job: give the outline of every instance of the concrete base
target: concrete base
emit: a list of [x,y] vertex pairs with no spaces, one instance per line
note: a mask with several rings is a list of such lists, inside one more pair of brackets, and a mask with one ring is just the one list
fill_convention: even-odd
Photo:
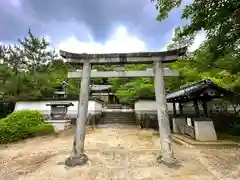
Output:
[[78,166],[86,164],[86,163],[88,160],[88,159],[87,155],[83,154],[79,155],[81,156],[72,156],[68,157],[65,161],[65,165],[68,167],[71,167]]
[[179,130],[179,125],[185,126],[186,125],[187,125],[186,119],[184,118],[176,117],[178,118],[174,117],[176,118],[172,118],[173,122],[173,132],[176,133],[181,133],[180,128]]
[[142,114],[136,113],[135,114],[136,124],[139,125],[140,125],[141,115]]
[[65,130],[71,127],[70,122],[70,120],[46,120],[45,123],[51,123],[53,127],[55,132],[57,132]]
[[157,157],[157,163],[160,163],[158,164],[162,163],[170,165],[172,165],[176,163],[176,159],[174,158],[172,158],[174,157],[170,155],[164,156],[161,155]]
[[215,141],[217,140],[217,136],[215,130],[214,125],[212,121],[194,121],[195,133],[196,140],[201,141]]

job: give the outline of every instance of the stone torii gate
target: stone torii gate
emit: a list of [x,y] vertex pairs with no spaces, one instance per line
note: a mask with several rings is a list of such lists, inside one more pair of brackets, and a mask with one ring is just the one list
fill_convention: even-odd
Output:
[[[71,156],[66,159],[65,165],[70,166],[82,165],[87,162],[88,158],[86,154],[84,154],[85,127],[85,123],[87,118],[89,93],[90,77],[147,77],[154,76],[155,92],[157,108],[157,114],[160,134],[161,152],[161,158],[157,159],[170,164],[174,163],[174,157],[171,142],[171,137],[168,113],[166,101],[165,89],[163,76],[175,76],[179,74],[163,68],[163,63],[168,63],[176,61],[179,57],[185,54],[187,49],[186,47],[183,48],[162,52],[150,52],[128,53],[97,54],[85,54],[72,53],[64,51],[60,51],[60,55],[67,60],[67,62],[74,65],[78,65],[82,66],[82,70],[79,72],[69,72],[68,77],[71,78],[81,78],[81,88],[79,97],[78,116],[77,120],[76,133],[74,139],[73,151]],[[145,71],[111,71],[101,72],[91,70],[91,65],[112,65],[116,64],[122,65],[127,64],[153,64],[153,69],[149,69]]]

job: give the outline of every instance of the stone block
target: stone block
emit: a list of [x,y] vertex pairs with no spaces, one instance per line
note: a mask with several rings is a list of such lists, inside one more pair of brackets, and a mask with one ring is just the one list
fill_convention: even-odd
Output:
[[173,122],[173,132],[176,133],[181,133],[180,125],[181,126],[186,126],[187,124],[186,119],[183,117],[174,117],[176,118],[172,118]]
[[201,141],[216,141],[217,139],[217,137],[215,129],[213,122],[208,120],[209,121],[194,121],[195,133],[196,140]]

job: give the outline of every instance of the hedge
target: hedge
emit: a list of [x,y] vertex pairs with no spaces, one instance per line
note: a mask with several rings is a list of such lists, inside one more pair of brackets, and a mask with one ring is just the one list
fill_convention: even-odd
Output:
[[54,130],[51,124],[45,124],[44,121],[44,117],[39,111],[31,110],[23,110],[21,111],[17,111],[12,113],[5,118],[0,120],[0,144],[3,144],[8,143],[22,139],[27,139],[25,138],[31,137],[48,134],[54,132]]
[[230,129],[229,128],[228,134],[235,136],[240,136],[240,124],[234,123]]
[[4,101],[0,101],[0,121],[1,119],[1,118],[5,118],[6,116],[14,111],[15,103],[16,102],[10,101],[6,102]]

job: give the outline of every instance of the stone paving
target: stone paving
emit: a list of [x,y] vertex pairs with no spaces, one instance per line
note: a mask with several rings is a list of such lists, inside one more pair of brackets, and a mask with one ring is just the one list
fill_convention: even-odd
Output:
[[142,130],[134,126],[126,126],[112,125],[110,126],[98,127],[94,132],[88,128],[85,143],[86,153],[90,159],[86,165],[80,167],[70,168],[66,168],[63,164],[64,160],[69,156],[72,146],[72,138],[73,132],[69,131],[62,134],[57,137],[52,136],[32,139],[5,147],[0,147],[0,180],[52,180],[73,180],[77,179],[90,180],[151,180],[162,179],[167,180],[171,179],[176,180],[196,180],[239,179],[240,175],[240,153],[239,149],[204,149],[188,148],[176,144],[172,145],[178,162],[177,166],[169,167],[163,164],[158,164],[156,160],[160,150],[159,138],[154,130]]

